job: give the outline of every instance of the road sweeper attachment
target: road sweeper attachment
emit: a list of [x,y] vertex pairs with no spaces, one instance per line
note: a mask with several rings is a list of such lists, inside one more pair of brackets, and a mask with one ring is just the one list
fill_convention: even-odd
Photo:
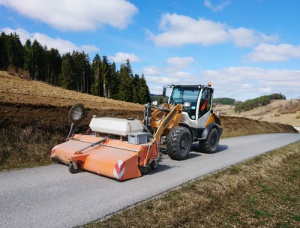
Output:
[[82,169],[119,180],[124,180],[139,177],[149,172],[150,168],[156,169],[158,165],[159,153],[158,143],[149,133],[144,131],[144,125],[138,120],[130,119],[108,118],[104,117],[100,118],[94,116],[89,123],[90,130],[88,134],[73,134],[78,123],[85,115],[85,110],[82,104],[76,104],[70,109],[69,117],[72,123],[70,131],[68,136],[67,141],[54,147],[51,152],[51,156],[52,160],[69,165],[69,172],[75,173]]

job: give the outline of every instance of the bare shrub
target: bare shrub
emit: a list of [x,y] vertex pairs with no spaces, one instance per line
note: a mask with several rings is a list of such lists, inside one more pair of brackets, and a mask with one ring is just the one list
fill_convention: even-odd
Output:
[[30,80],[31,79],[29,71],[25,70],[21,68],[19,68],[17,72],[18,76],[23,79]]
[[278,109],[279,113],[284,114],[293,114],[297,113],[300,109],[300,100],[296,99],[298,100],[292,100],[288,103],[283,106],[280,107],[280,109]]
[[15,66],[11,65],[9,65],[7,71],[9,75],[14,76],[16,75],[17,71]]

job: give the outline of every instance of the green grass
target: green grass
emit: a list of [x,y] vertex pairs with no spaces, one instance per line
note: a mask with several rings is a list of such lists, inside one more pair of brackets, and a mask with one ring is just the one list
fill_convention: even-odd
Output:
[[239,164],[217,173],[209,175],[193,182],[184,185],[179,188],[161,196],[138,205],[111,216],[102,221],[96,221],[86,225],[83,227],[201,227],[300,227],[300,141],[278,150],[276,150]]

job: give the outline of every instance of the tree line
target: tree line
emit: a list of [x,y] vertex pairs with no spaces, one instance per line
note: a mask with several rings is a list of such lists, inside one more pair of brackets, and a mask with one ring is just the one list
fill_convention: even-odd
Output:
[[235,99],[224,97],[222,98],[215,98],[213,99],[213,103],[217,104],[228,105],[234,105],[236,103]]
[[253,99],[246,100],[245,102],[241,102],[236,105],[235,110],[237,112],[244,111],[248,111],[260,106],[264,106],[268,105],[271,101],[272,100],[286,100],[286,96],[280,93],[274,93],[270,95],[261,96],[257,98]]
[[54,48],[48,49],[47,46],[43,46],[36,40],[32,41],[27,39],[23,46],[17,33],[7,35],[2,31],[0,38],[0,69],[6,71],[12,72],[25,75],[33,80],[43,81],[53,85],[60,86],[66,89],[108,98],[130,102],[144,104],[150,102],[150,92],[144,75],[133,74],[129,59],[125,63],[120,65],[120,69],[118,71],[115,63],[108,60],[106,56],[100,57],[97,53],[91,62],[89,55],[83,52],[75,51],[61,55],[58,50]]

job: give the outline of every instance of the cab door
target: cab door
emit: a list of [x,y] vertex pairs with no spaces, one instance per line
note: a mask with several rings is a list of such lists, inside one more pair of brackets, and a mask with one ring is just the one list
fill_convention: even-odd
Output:
[[211,88],[205,87],[202,91],[200,97],[200,101],[198,101],[197,116],[198,117],[197,122],[198,127],[204,128],[205,125],[211,114],[212,104],[212,99],[213,89]]

